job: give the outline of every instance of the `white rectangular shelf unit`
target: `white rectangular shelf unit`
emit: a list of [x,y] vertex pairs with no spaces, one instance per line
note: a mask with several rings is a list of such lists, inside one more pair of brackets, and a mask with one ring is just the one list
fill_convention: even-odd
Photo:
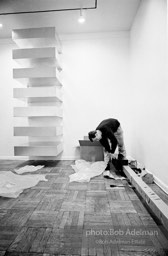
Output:
[[48,46],[52,47],[56,47],[59,53],[63,52],[62,51],[61,41],[60,40],[55,27],[43,27],[39,28],[34,28],[18,29],[14,29],[12,32],[12,38],[20,48],[37,48],[48,47]]
[[56,72],[56,68],[54,67],[47,67],[41,66],[43,67],[24,68],[21,68],[13,69],[13,77],[14,79],[29,78],[56,78],[57,76]]
[[17,49],[14,49],[12,53],[13,59],[19,63],[20,64],[26,67],[41,66],[43,65],[48,66],[54,66],[60,71],[62,70],[61,65],[60,55],[55,47],[48,47],[44,48]]
[[63,146],[62,142],[49,142],[31,143],[32,142],[25,144],[17,146],[14,147],[14,150],[15,156],[41,156],[45,157],[47,156],[51,156],[55,157],[62,152],[63,148]]
[[[28,118],[28,126],[18,125],[14,127],[14,136],[22,136],[28,137],[29,144],[23,145],[14,145],[14,154],[17,156],[28,156],[36,158],[37,157],[55,157],[62,152],[63,148],[62,136],[63,134],[62,122],[59,121],[63,119],[62,100],[62,91],[61,89],[62,85],[60,79],[60,73],[62,70],[61,66],[60,55],[62,52],[61,47],[61,43],[57,34],[55,27],[43,27],[39,28],[15,29],[12,32],[12,38],[20,48],[13,50],[13,60],[17,61],[22,66],[19,68],[13,68],[13,78],[27,86],[23,88],[13,88],[13,97],[19,99],[27,99],[27,107],[14,107],[14,117]],[[49,123],[45,120],[47,118],[51,119]],[[55,139],[60,141],[56,143]],[[59,119],[57,122],[55,118]]]
[[14,68],[13,71],[13,78],[19,80],[22,84],[34,86],[39,86],[47,84],[50,86],[55,85],[62,86],[61,82],[59,78],[59,72],[55,67],[41,66],[40,67],[26,68]]
[[14,127],[14,136],[20,136],[41,137],[54,137],[59,136],[63,134],[63,128],[61,127],[34,127],[28,126],[26,127]]
[[63,113],[63,112],[61,108],[56,106],[33,106],[29,107],[14,107],[14,117],[47,117],[61,117],[62,119]]
[[47,87],[37,87],[19,88],[14,88],[13,91],[13,97],[15,98],[22,99],[27,98],[25,99],[36,98],[42,98],[42,99],[47,97],[49,98],[53,98],[55,97],[58,101],[62,101],[62,92],[60,88],[61,87],[55,86],[49,86]]

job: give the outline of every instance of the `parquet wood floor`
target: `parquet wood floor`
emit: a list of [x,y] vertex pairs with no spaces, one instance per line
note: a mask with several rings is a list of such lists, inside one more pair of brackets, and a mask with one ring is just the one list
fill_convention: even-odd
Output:
[[[78,256],[82,255],[99,256],[147,256],[151,255],[156,256],[164,256],[168,255],[168,241],[160,226],[153,219],[135,192],[129,185],[127,181],[116,181],[104,178],[103,175],[94,178],[88,183],[69,182],[69,175],[74,172],[71,166],[74,161],[30,161],[26,162],[8,161],[0,161],[0,171],[11,171],[17,166],[45,164],[44,168],[34,173],[38,173],[46,174],[47,182],[41,181],[34,187],[26,190],[16,199],[0,197],[0,256],[42,256],[71,255]],[[126,187],[119,187],[111,188],[110,184],[124,184]],[[111,170],[115,172],[113,165]]]

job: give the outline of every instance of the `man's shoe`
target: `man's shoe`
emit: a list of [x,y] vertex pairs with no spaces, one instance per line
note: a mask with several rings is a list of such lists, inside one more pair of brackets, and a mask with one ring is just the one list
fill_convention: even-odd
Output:
[[103,174],[104,178],[113,179],[114,179],[114,177],[111,173],[110,171],[104,171]]

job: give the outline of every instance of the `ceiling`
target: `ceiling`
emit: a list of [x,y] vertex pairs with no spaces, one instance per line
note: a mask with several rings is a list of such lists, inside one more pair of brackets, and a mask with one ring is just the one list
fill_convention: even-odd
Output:
[[[10,38],[12,29],[35,27],[55,26],[58,33],[59,34],[94,33],[116,31],[124,31],[130,30],[141,0],[97,0],[97,5],[95,5],[96,1],[94,0],[0,0],[0,13],[4,15],[0,15],[0,21],[3,25],[3,28],[0,29],[0,38]],[[85,8],[84,13],[86,20],[85,24],[80,24],[77,20],[80,12],[80,8]],[[9,14],[5,15],[3,13],[20,12],[46,11],[48,12],[23,13],[21,14]],[[70,9],[68,10],[60,11],[61,9]],[[54,9],[60,10],[58,11],[48,11],[51,10],[56,10]]]

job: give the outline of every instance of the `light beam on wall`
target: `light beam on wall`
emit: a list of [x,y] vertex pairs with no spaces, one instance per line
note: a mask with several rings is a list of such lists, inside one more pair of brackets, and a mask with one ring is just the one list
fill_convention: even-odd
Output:
[[84,24],[85,20],[83,9],[80,9],[80,15],[78,19],[78,22],[82,24],[83,22]]

